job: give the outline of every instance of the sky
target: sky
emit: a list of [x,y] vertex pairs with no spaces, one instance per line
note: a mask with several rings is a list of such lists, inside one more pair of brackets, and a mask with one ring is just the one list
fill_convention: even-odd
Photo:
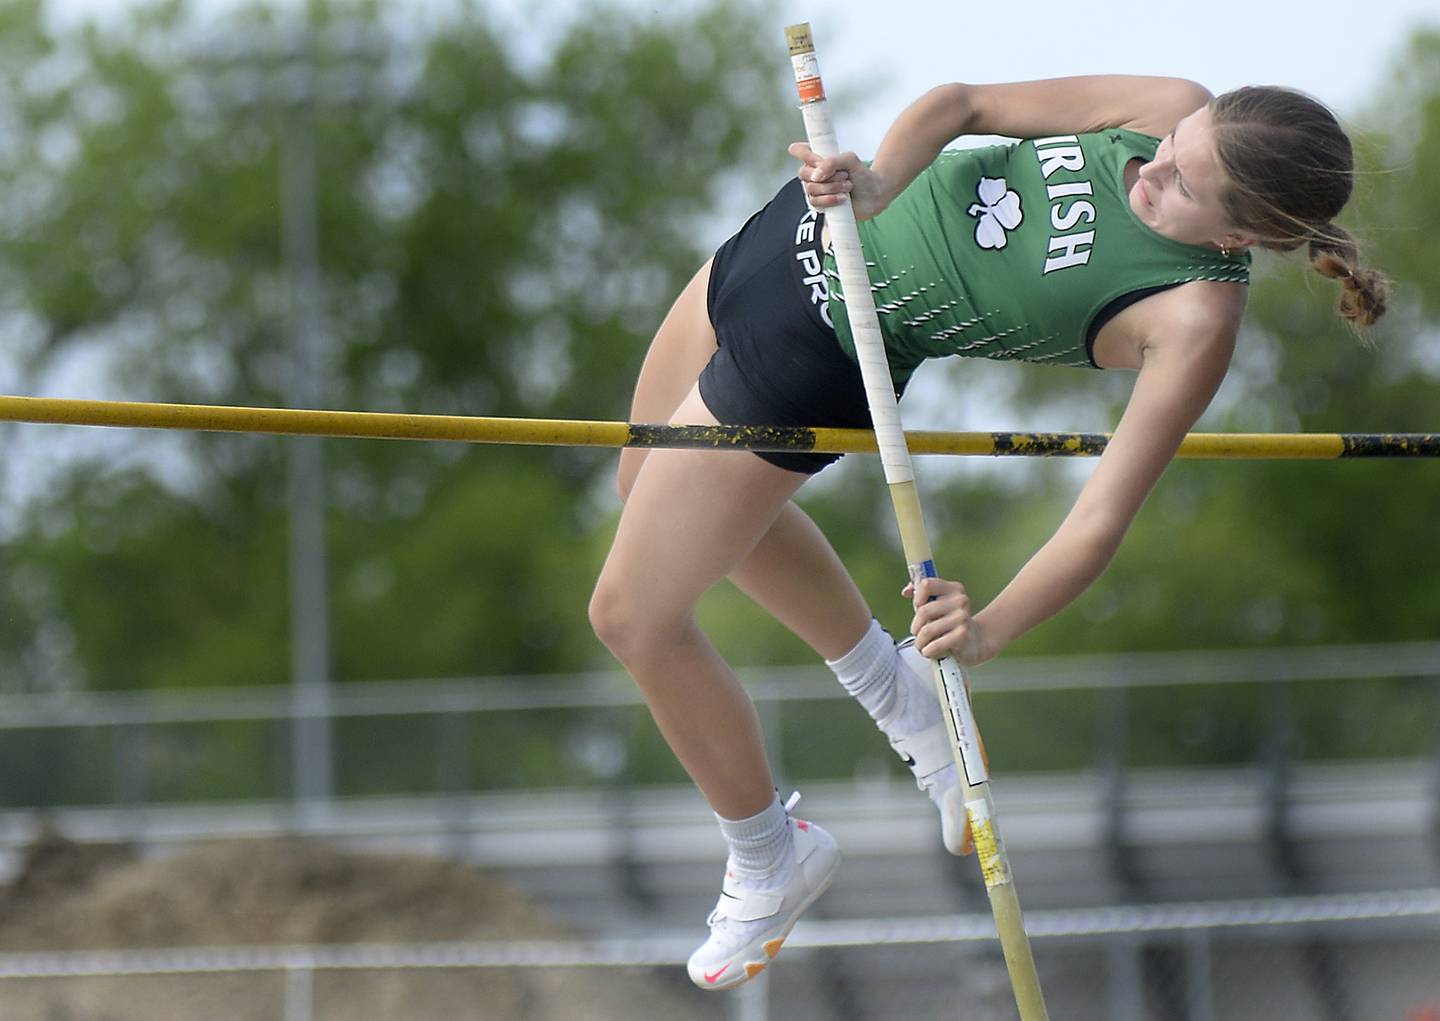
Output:
[[1101,6],[1062,0],[1034,0],[1004,4],[942,3],[890,0],[883,5],[886,17],[875,18],[876,4],[845,1],[824,6],[788,2],[780,5],[788,17],[811,21],[824,74],[833,87],[882,73],[887,82],[877,89],[875,108],[850,121],[857,151],[873,149],[893,112],[930,87],[947,80],[991,82],[1098,73],[1171,75],[1194,79],[1217,93],[1246,84],[1280,84],[1299,88],[1321,98],[1344,116],[1355,113],[1383,80],[1386,68],[1396,60],[1412,27],[1425,21],[1440,28],[1440,6],[1432,0],[1380,0],[1365,4],[1329,0],[1213,5],[1106,0],[1103,17],[1085,12]]
[[[1285,84],[1311,92],[1347,116],[1381,83],[1385,69],[1399,54],[1409,30],[1422,22],[1440,28],[1440,7],[1432,0],[1374,0],[1368,3],[1336,0],[1256,0],[1243,4],[1158,3],[1153,0],[1108,0],[1102,5],[1063,0],[1030,0],[1005,3],[832,0],[828,3],[779,0],[768,5],[774,10],[777,64],[784,72],[783,27],[809,20],[816,40],[822,72],[832,93],[864,89],[861,108],[836,112],[841,144],[864,154],[873,151],[893,115],[929,87],[948,81],[988,82],[1099,73],[1175,75],[1195,79],[1216,92],[1246,84]],[[543,40],[547,29],[594,5],[583,0],[492,0],[486,5],[514,28],[515,41]],[[50,0],[60,18],[112,17],[133,5],[134,0]],[[437,17],[458,0],[404,0],[405,18]],[[627,9],[660,13],[692,0],[614,0]],[[208,0],[218,7],[233,0]]]

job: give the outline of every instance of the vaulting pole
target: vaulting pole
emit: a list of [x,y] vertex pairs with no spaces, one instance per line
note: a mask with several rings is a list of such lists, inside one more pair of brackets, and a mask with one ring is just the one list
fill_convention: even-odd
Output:
[[[826,209],[826,219],[844,293],[846,313],[854,340],[885,475],[890,491],[912,582],[937,575],[922,512],[852,207],[847,202]],[[967,815],[1021,1021],[1049,1021],[1008,858],[997,823],[986,764],[963,673],[954,659],[948,656],[934,663],[935,679],[962,785]],[[786,32],[811,149],[824,157],[840,153],[808,24],[787,27]]]

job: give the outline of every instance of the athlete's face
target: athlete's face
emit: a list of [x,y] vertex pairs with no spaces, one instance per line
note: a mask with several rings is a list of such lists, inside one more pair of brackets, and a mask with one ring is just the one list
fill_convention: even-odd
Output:
[[1253,240],[1232,225],[1220,200],[1228,180],[1215,152],[1213,125],[1209,107],[1203,107],[1179,122],[1171,134],[1162,139],[1153,160],[1140,168],[1139,176],[1129,195],[1130,204],[1139,219],[1161,235],[1183,243],[1237,249]]

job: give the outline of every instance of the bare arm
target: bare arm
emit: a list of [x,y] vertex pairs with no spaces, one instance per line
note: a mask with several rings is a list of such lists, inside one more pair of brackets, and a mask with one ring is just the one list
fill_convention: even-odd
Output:
[[1035,138],[1058,134],[1092,132],[1121,127],[1161,137],[1180,120],[1212,99],[1211,92],[1195,82],[1174,78],[1108,75],[1064,78],[1004,84],[962,86],[968,111],[965,133],[996,134],[1019,138]]
[[1082,593],[1107,567],[1145,498],[1168,465],[1183,438],[1208,405],[1228,368],[1244,297],[1232,291],[1205,290],[1200,300],[1184,301],[1185,317],[1169,323],[1163,340],[1144,347],[1142,366],[1125,412],[1095,470],[1055,534],[989,605],[971,617],[963,585],[929,578],[915,595],[917,611],[913,626],[922,652],[933,657],[949,650],[968,665],[990,659],[1026,631],[1060,611]]
[[887,132],[869,168],[852,152],[823,160],[804,143],[794,143],[789,152],[804,163],[799,175],[814,206],[835,205],[850,193],[860,220],[877,214],[899,195],[951,140],[966,134],[992,134],[1020,138],[1033,138],[1121,127],[1163,137],[1180,120],[1212,98],[1205,88],[1185,79],[1124,76],[1088,76],[994,85],[948,84],[932,89],[905,109]]

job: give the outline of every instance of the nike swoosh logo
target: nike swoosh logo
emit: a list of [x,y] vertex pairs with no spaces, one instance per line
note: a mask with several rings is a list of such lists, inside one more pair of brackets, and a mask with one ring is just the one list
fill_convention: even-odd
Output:
[[712,984],[718,980],[729,968],[731,964],[727,963],[725,966],[713,973],[706,973],[704,976],[706,982]]

